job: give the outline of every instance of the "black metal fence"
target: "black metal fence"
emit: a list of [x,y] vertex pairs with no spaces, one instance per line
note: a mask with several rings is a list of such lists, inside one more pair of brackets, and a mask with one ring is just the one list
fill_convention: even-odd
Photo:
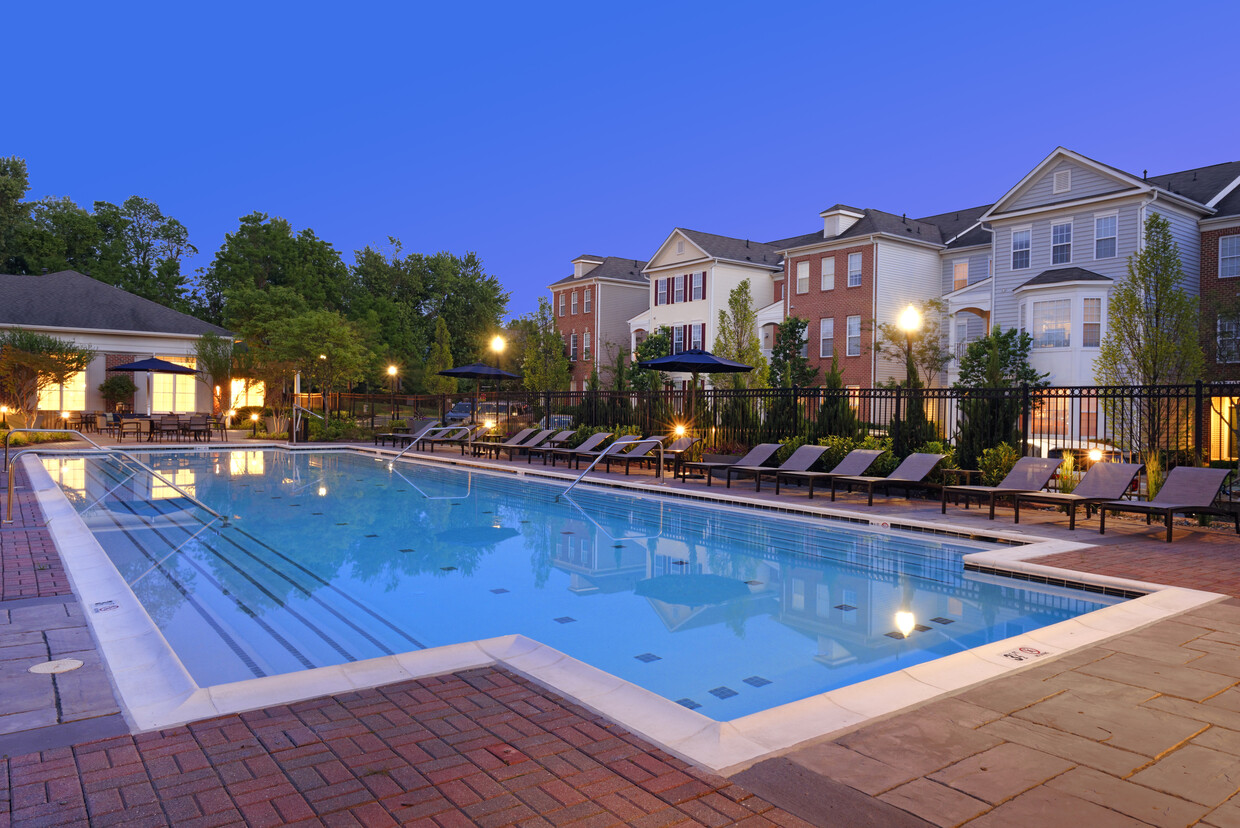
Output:
[[[1238,455],[1240,384],[1198,382],[1191,385],[1144,387],[1085,387],[973,389],[928,388],[702,390],[545,392],[509,391],[444,395],[366,394],[332,394],[325,407],[378,428],[393,420],[427,416],[445,418],[458,402],[477,400],[479,418],[494,416],[503,429],[546,422],[554,426],[630,426],[645,434],[669,433],[676,425],[684,425],[700,438],[706,451],[729,450],[799,435],[812,440],[830,435],[887,437],[912,420],[919,421],[921,436],[955,444],[982,424],[1011,420],[1013,440],[1022,454],[1044,456],[1095,451],[1111,459],[1146,459],[1156,451],[1165,469],[1178,464],[1235,461]],[[299,402],[312,410],[324,409],[323,395],[302,394]]]

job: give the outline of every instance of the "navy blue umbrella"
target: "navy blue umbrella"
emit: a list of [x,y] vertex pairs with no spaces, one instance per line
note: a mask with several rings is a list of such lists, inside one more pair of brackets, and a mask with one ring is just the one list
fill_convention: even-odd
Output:
[[477,379],[520,379],[521,375],[511,373],[480,363],[475,363],[469,365],[446,369],[438,372],[439,375],[462,378]]
[[695,398],[698,375],[702,373],[738,373],[752,371],[753,367],[728,359],[719,357],[701,349],[690,349],[683,352],[636,363],[641,368],[673,372],[687,372],[692,374],[688,404],[691,420],[696,416]]

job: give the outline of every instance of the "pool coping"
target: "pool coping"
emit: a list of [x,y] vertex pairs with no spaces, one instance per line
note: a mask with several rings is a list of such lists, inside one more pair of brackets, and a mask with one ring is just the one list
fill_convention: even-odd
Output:
[[[807,744],[830,739],[866,724],[1026,667],[1226,598],[1215,593],[1107,577],[1030,563],[1029,559],[1092,546],[1000,530],[985,537],[1008,535],[1022,545],[967,554],[964,563],[978,571],[1015,572],[1053,584],[1060,580],[1147,594],[1057,624],[729,721],[716,721],[523,635],[515,634],[208,687],[198,687],[87,527],[34,455],[21,458],[73,589],[97,643],[127,722],[136,731],[157,730],[197,720],[485,666],[498,666],[527,677],[617,723],[684,760],[725,776]],[[839,516],[854,523],[891,524],[879,518],[867,520],[825,507],[780,509],[812,516]],[[607,481],[608,486],[672,495],[654,483]],[[692,495],[697,499],[748,507],[755,504],[742,498]],[[505,468],[440,460],[495,473],[507,473]],[[944,528],[925,521],[900,521],[895,528],[917,523],[933,531]],[[568,478],[548,472],[537,476]]]

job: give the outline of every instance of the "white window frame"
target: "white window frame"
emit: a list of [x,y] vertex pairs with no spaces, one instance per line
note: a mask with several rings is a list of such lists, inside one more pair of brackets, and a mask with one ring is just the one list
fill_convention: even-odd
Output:
[[583,334],[582,343],[583,349],[582,353],[584,361],[589,361],[591,358],[591,332],[586,330]]
[[673,298],[673,303],[683,303],[685,300],[685,276],[681,274],[674,277]]
[[570,346],[569,361],[574,363],[577,359],[577,348],[578,340],[576,332],[572,332],[570,336]]
[[566,291],[562,291],[559,295],[559,311],[558,316],[562,317],[565,315],[566,303]]
[[578,312],[578,292],[574,290],[571,295],[571,304],[570,302],[571,312],[570,310],[571,315],[576,315]]
[[[1032,226],[1023,226],[1012,228],[1010,238],[1011,255],[1010,260],[1011,270],[1022,270],[1029,269],[1032,265]],[[1018,266],[1016,258],[1019,252],[1025,253],[1026,259],[1024,264]],[[1017,247],[1017,234],[1025,234],[1025,243],[1023,247]]]
[[681,353],[685,350],[684,343],[684,326],[680,325],[676,325],[673,329],[673,334],[672,353],[677,354]]
[[832,357],[834,352],[834,318],[824,318],[820,320],[820,358],[826,359]]
[[667,305],[667,279],[655,279],[656,300],[655,305]]
[[[1095,260],[1115,258],[1118,254],[1118,212],[1109,212],[1111,213],[1099,214],[1094,216],[1095,245],[1094,256]],[[1106,239],[1111,239],[1113,242],[1113,252],[1108,256],[1100,256],[1098,246],[1099,242]],[[1110,235],[1099,235],[1099,222],[1110,220],[1114,222],[1114,226]]]
[[820,267],[821,279],[821,284],[820,289],[823,291],[829,291],[834,289],[835,277],[835,256],[826,256],[821,259]]
[[[1066,265],[1072,263],[1073,230],[1073,221],[1070,219],[1064,222],[1051,223],[1051,265]],[[1061,230],[1066,227],[1066,241],[1055,242],[1056,230]],[[1065,252],[1066,247],[1066,258],[1057,258]]]
[[[1032,344],[1032,349],[1037,350],[1064,348],[1070,348],[1072,337],[1072,299],[1068,297],[1044,298],[1031,301],[1030,313]],[[1066,318],[1062,320],[1062,327],[1057,327],[1053,330],[1061,330],[1063,334],[1063,341],[1057,341],[1052,344],[1045,344],[1047,331],[1039,331],[1039,312],[1046,313],[1051,305],[1055,305],[1057,310],[1066,308],[1067,313]],[[1055,322],[1061,321],[1056,318]],[[1046,321],[1045,316],[1042,321]]]
[[[1216,362],[1224,364],[1240,362],[1240,318],[1220,315],[1216,321]],[[1231,333],[1228,337],[1224,339],[1224,333]],[[1223,345],[1225,341],[1231,342],[1228,346]]]
[[690,326],[690,349],[699,349],[703,348],[704,334],[704,323],[695,323]]
[[705,272],[695,272],[691,274],[691,301],[704,300],[705,298],[704,280]]
[[[1099,348],[1101,343],[1103,319],[1103,296],[1087,296],[1082,298],[1082,327],[1081,348]],[[1092,345],[1088,343],[1090,326],[1096,326],[1096,336],[1097,344]],[[1090,303],[1096,302],[1097,318],[1091,321],[1089,311]]]
[[592,305],[592,288],[585,288],[583,298],[583,313],[587,314],[591,313]]
[[861,317],[858,315],[846,317],[846,356],[855,357],[861,355]]
[[[1234,278],[1240,276],[1240,234],[1232,234],[1219,237],[1218,274],[1219,278]],[[1226,256],[1224,250],[1225,244],[1233,249]],[[1230,272],[1225,272],[1225,261]]]
[[[969,263],[967,259],[962,261],[957,261],[953,263],[953,277],[952,290],[958,290],[968,286],[969,282]],[[963,271],[963,279],[960,277]]]
[[808,260],[801,260],[796,263],[796,294],[800,295],[808,293],[809,289],[809,274],[810,264]]
[[850,253],[848,257],[848,287],[858,287],[862,284],[863,268],[863,257],[861,252]]

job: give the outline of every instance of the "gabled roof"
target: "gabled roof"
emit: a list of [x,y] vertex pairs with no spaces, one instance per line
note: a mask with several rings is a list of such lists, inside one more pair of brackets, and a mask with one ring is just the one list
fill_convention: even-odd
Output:
[[0,275],[0,326],[33,326],[74,330],[100,330],[198,336],[209,333],[231,338],[231,332],[74,271],[69,270],[42,275]]
[[1240,161],[1234,161],[1172,173],[1149,177],[1148,182],[1162,189],[1188,198],[1202,204],[1207,204],[1220,192],[1237,179],[1240,175]]
[[579,257],[599,260],[603,262],[580,277],[576,277],[572,274],[552,283],[551,287],[573,283],[578,283],[591,279],[604,279],[644,284],[648,283],[649,278],[643,271],[648,262],[629,258],[613,257]]
[[[967,231],[971,232],[979,222],[981,218],[992,205],[982,205],[976,207],[942,213],[918,219],[918,221],[938,226],[945,244],[960,236]],[[987,238],[978,244],[989,240],[989,231],[984,231]],[[962,246],[954,244],[949,246]]]
[[748,262],[771,269],[780,269],[782,260],[779,249],[771,245],[746,239],[740,239],[681,228],[677,229],[712,258],[741,262]]
[[[1148,190],[1148,184],[1132,174],[1088,157],[1061,146],[1056,148],[1010,189],[985,213],[984,218],[1003,213],[1006,205],[1019,197],[1055,162],[1065,159],[1073,161],[1085,167],[1089,167],[1116,181],[1117,187],[1115,192],[1122,192],[1128,189],[1139,190]],[[1068,202],[1078,200],[1074,197],[1069,197]]]
[[1018,290],[1022,288],[1053,284],[1086,281],[1092,281],[1113,282],[1112,278],[1077,267],[1069,267],[1044,271],[1016,288]]

